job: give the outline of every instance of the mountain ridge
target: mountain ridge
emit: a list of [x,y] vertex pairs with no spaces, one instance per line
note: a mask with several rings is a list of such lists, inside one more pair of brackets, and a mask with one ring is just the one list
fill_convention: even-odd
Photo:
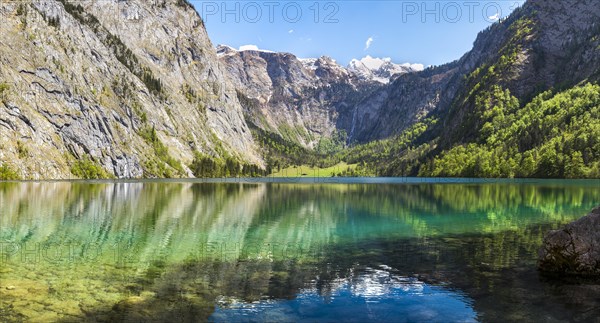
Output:
[[353,174],[387,176],[600,177],[600,127],[595,95],[600,77],[600,10],[592,0],[556,1],[529,0],[508,17],[479,33],[471,50],[454,62],[421,70],[421,66],[394,64],[390,60],[367,57],[343,67],[329,57],[302,60],[294,55],[246,48],[241,51],[225,46],[214,47],[195,8],[185,1],[171,0],[159,4],[134,0],[112,3],[98,1],[34,0],[1,4],[0,13],[7,32],[0,35],[0,178],[50,178],[235,176],[245,173],[255,175],[273,170],[273,151],[278,151],[277,158],[287,155],[296,163],[307,159],[325,166],[338,161],[359,165]]

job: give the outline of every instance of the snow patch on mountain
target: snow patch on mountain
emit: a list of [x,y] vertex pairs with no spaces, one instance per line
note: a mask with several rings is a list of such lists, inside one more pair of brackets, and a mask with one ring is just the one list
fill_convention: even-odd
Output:
[[316,64],[318,60],[317,58],[298,58],[298,59],[302,64],[304,67],[310,70],[315,70],[318,68]]
[[230,46],[226,45],[218,45],[216,49],[219,56],[224,55],[231,55],[240,52],[248,51],[252,51],[268,53],[276,53],[273,51],[261,49],[260,49],[255,45],[244,45],[239,47],[239,49],[236,49]]

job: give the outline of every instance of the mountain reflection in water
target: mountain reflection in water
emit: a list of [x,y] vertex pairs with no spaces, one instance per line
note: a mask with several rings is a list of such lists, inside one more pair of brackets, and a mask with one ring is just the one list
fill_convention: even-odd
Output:
[[542,181],[535,183],[518,182],[362,184],[357,180],[353,183],[327,184],[261,183],[207,183],[165,181],[126,183],[94,182],[0,183],[0,321],[42,320],[51,321],[97,320],[102,321],[165,321],[176,317],[183,321],[226,320],[245,316],[249,307],[257,316],[248,320],[364,320],[419,321],[425,319],[451,321],[536,320],[542,317],[552,320],[589,320],[600,316],[598,286],[544,281],[535,270],[536,253],[545,232],[584,215],[600,201],[598,181]]

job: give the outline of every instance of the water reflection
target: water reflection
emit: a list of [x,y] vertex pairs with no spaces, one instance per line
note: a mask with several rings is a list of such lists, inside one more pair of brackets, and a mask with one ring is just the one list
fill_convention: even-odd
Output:
[[218,298],[218,307],[209,320],[217,322],[382,322],[476,322],[476,314],[471,307],[470,300],[460,293],[437,286],[433,286],[420,281],[415,278],[398,276],[392,273],[387,265],[380,268],[368,268],[362,273],[354,273],[349,277],[336,279],[331,283],[333,288],[324,295],[316,285],[303,289],[293,300],[265,300],[249,303],[225,297]]
[[[472,318],[461,293],[448,291],[447,285],[467,292],[480,319],[488,319],[510,310],[499,305],[518,289],[511,286],[501,287],[507,278],[506,273],[517,268],[532,268],[537,248],[545,231],[583,215],[600,201],[600,192],[594,184],[441,184],[385,185],[338,184],[228,184],[146,182],[138,183],[0,183],[0,321],[38,318],[42,320],[169,320],[175,315],[184,319],[204,321],[212,315],[226,315],[217,300],[234,299],[241,303],[276,304],[283,311],[292,304],[317,307],[320,316],[333,310],[329,306],[345,307],[354,299],[367,304],[375,297],[385,305],[417,302],[436,311]],[[442,299],[431,303],[402,288],[410,285],[415,281]],[[538,297],[551,293],[529,269],[523,281],[534,286]],[[518,317],[535,317],[545,306],[519,308]],[[387,281],[377,284],[383,264],[396,268]],[[435,308],[445,299],[459,302],[447,308]],[[375,296],[359,286],[367,286],[382,293]],[[582,303],[583,311],[590,305],[587,297]]]

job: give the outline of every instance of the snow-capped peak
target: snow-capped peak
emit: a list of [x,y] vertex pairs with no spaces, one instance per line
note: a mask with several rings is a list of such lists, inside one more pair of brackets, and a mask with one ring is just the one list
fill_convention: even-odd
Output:
[[391,63],[391,58],[374,58],[368,55],[360,60],[353,59],[351,63],[357,64],[361,64],[371,70],[375,70],[379,69],[383,65],[387,63]]
[[422,64],[412,64],[408,63],[400,64],[396,64],[392,62],[391,58],[374,58],[370,56],[367,56],[359,60],[354,58],[348,65],[348,70],[363,78],[377,81],[381,83],[389,83],[392,77],[396,75],[421,71],[425,68]]
[[338,80],[348,78],[350,72],[344,67],[338,64],[333,58],[326,56],[322,56],[318,58],[299,59],[302,64],[305,68],[314,72],[317,79],[323,79],[329,82],[334,80]]

